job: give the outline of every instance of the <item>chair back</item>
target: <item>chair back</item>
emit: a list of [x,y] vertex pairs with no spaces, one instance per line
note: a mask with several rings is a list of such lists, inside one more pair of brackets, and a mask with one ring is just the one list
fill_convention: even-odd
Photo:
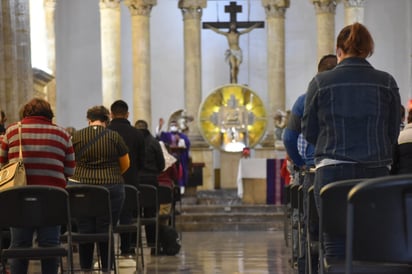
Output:
[[299,194],[298,196],[299,188],[300,184],[292,184],[290,188],[290,198],[291,208],[294,209],[298,209],[299,203]]
[[347,200],[347,196],[352,187],[366,179],[350,179],[348,180],[343,180],[330,183],[321,188],[320,193],[320,210],[319,214],[320,230],[321,233],[327,233],[331,235],[340,236],[346,236],[346,218]]
[[111,211],[110,194],[107,188],[97,185],[80,184],[76,185],[71,185],[67,186],[66,190],[68,191],[70,200],[70,207],[72,218],[84,218],[104,216],[108,217],[111,225],[112,216],[111,215]]
[[283,204],[287,205],[290,204],[290,190],[291,184],[287,185],[286,184],[283,188]]
[[[108,242],[108,248],[107,265],[112,267],[113,241],[113,226],[110,193],[108,189],[102,186],[87,184],[74,184],[66,187],[67,192],[69,193],[70,209],[73,221],[90,218],[98,218],[106,220],[108,225],[108,228],[106,232],[89,233],[80,233],[82,232],[73,233],[72,240],[75,243],[87,243]],[[114,267],[116,272],[116,262],[113,258]],[[61,237],[62,241],[64,241],[64,237]]]
[[304,190],[303,185],[300,185],[298,188],[298,209],[299,213],[303,216],[304,207],[303,202],[304,201],[303,197],[304,193],[303,194]]
[[[34,260],[58,257],[67,257],[68,273],[72,272],[73,265],[72,256],[72,242],[71,215],[69,203],[69,196],[66,190],[59,187],[40,185],[26,185],[28,186],[13,187],[0,192],[0,208],[4,209],[0,215],[0,235],[1,263],[4,270],[6,269],[6,263],[7,259],[16,258],[24,258],[30,260]],[[4,249],[3,240],[4,240],[3,229],[7,229],[11,227],[35,227],[56,226],[65,225],[67,232],[67,246],[59,245],[60,246],[43,247],[39,246],[23,248],[15,248],[11,247]],[[61,260],[61,271],[63,274],[63,264]]]
[[124,203],[122,209],[122,211],[127,212],[139,212],[139,201],[138,196],[139,198],[139,193],[138,189],[134,186],[126,184],[125,185],[125,198]]
[[165,204],[172,203],[173,201],[173,189],[167,186],[160,185],[158,188],[158,195],[159,203],[161,204]]
[[66,225],[70,225],[70,214],[68,194],[64,189],[58,187],[35,185],[29,185],[25,186],[10,188],[0,192],[0,208],[4,209],[0,215],[0,228],[17,227],[28,227],[45,226]]
[[157,187],[153,186],[154,185],[143,184],[139,184],[138,188],[139,192],[140,204],[141,208],[150,207],[154,207],[158,208],[159,203],[158,202],[158,196]]
[[[144,213],[140,217],[141,224],[146,225],[151,224],[155,225],[155,255],[158,255],[159,239],[159,208],[158,189],[156,186],[145,184],[139,184],[138,188],[139,192],[139,199],[141,212]],[[145,208],[155,208],[155,216],[145,216]]]
[[358,185],[351,190],[348,196],[348,215],[347,259],[352,260],[371,261],[403,263],[412,264],[412,175],[396,175],[367,180]]
[[315,201],[314,194],[314,186],[310,186],[308,190],[308,206],[307,204],[308,212],[308,223],[313,224],[319,224],[319,217]]

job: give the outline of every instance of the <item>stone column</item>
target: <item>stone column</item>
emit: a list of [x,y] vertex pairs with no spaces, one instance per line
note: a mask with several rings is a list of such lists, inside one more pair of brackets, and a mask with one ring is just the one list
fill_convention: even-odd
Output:
[[364,0],[344,0],[345,21],[345,25],[349,25],[354,23],[356,22],[363,23],[364,19]]
[[267,86],[268,90],[268,107],[267,112],[268,120],[268,124],[266,136],[261,145],[265,147],[273,147],[275,143],[274,136],[274,122],[273,118],[277,110],[285,111],[285,16],[286,10],[290,5],[290,0],[262,0],[262,4],[265,9],[266,15],[267,43],[267,76],[268,82]]
[[[46,29],[47,49],[48,67],[50,70],[52,76],[56,75],[56,65],[55,30],[55,16],[56,0],[44,0],[43,4],[44,4],[45,19]],[[55,114],[56,114],[56,82],[54,77],[46,84],[44,88],[46,97],[45,99],[49,102]]]
[[336,7],[338,0],[309,0],[314,4],[316,13],[317,21],[317,41],[318,47],[317,56],[318,54],[317,62],[323,56],[327,54],[333,54],[335,51],[334,40],[335,42],[335,15]]
[[8,124],[19,120],[19,111],[22,104],[26,103],[28,99],[32,98],[34,93],[33,88],[33,82],[31,60],[30,30],[29,9],[29,0],[1,0],[1,23],[0,28],[2,28],[0,42],[2,50],[0,52],[2,62],[0,66],[3,66],[0,76],[1,85],[4,89],[0,90],[1,106],[4,110],[8,118]]
[[120,0],[100,0],[99,6],[100,8],[100,19],[101,41],[102,80],[102,91],[103,105],[109,107],[114,101],[122,98],[121,81],[121,48],[120,44],[121,38],[121,28],[120,5]]
[[140,119],[146,120],[149,124],[149,128],[151,128],[151,94],[150,53],[150,14],[152,7],[157,4],[157,0],[125,0],[124,2],[129,8],[132,18],[132,33],[133,55],[133,108],[134,114],[133,121]]
[[[5,98],[5,84],[6,80],[5,69],[5,51],[6,53],[5,44],[5,30],[7,26],[5,24],[5,14],[4,16],[5,10],[4,5],[1,0],[0,3],[0,96],[1,98]],[[0,102],[0,109],[5,109],[6,105],[2,102]]]
[[197,115],[201,102],[201,86],[201,36],[200,36],[202,9],[207,6],[207,0],[179,0],[178,7],[182,10],[184,25],[184,81],[185,103],[185,107],[187,114],[195,117],[195,121],[190,126],[189,137],[193,146],[205,146],[206,144],[200,134],[197,123]]

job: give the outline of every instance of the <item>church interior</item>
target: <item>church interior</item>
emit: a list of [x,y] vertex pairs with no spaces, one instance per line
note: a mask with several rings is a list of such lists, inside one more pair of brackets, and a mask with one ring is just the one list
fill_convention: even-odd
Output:
[[[140,119],[148,121],[153,134],[161,117],[170,122],[172,114],[183,113],[190,118],[188,135],[192,144],[190,152],[194,164],[199,167],[196,182],[187,192],[188,201],[198,192],[228,190],[236,201],[252,205],[268,205],[279,211],[283,201],[283,186],[278,172],[286,154],[277,133],[297,97],[303,93],[316,72],[318,60],[324,55],[335,53],[335,37],[343,27],[354,22],[361,22],[369,29],[375,41],[375,53],[368,59],[374,67],[391,73],[397,81],[403,105],[409,110],[412,93],[412,2],[408,0],[236,0],[0,0],[0,109],[6,112],[9,124],[18,120],[20,106],[35,95],[49,100],[54,110],[56,123],[64,127],[82,128],[87,126],[86,110],[95,105],[109,106],[114,100],[123,99],[129,104],[131,124]],[[149,258],[147,273],[294,273],[289,261],[291,248],[284,245],[283,232],[278,225],[275,232],[265,228],[263,233],[239,231],[235,233],[218,231],[200,236],[203,246],[196,245],[199,235],[192,232],[183,235],[183,250],[177,257]],[[234,80],[226,51],[233,43],[226,35],[234,21],[240,31],[254,27],[237,37],[242,59]],[[236,108],[239,101],[252,101],[261,108]],[[240,147],[229,149],[224,138],[239,140]],[[120,273],[133,273],[133,267],[122,262]],[[250,157],[245,160],[242,148],[251,148]],[[213,26],[223,33],[217,33],[207,26]]]
[[[254,158],[283,158],[283,151],[274,149],[273,138],[275,127],[274,117],[289,110],[297,96],[304,92],[316,71],[316,66],[320,56],[334,52],[335,35],[345,25],[355,21],[363,22],[371,31],[376,47],[374,55],[370,57],[371,64],[377,68],[390,72],[397,79],[403,103],[406,107],[411,93],[411,20],[412,8],[409,0],[387,1],[382,0],[368,1],[299,1],[241,0],[235,2],[240,10],[230,13],[225,10],[233,1],[212,0],[181,1],[152,1],[74,0],[69,1],[48,0],[4,1],[2,57],[6,66],[0,82],[3,86],[1,108],[6,110],[10,123],[18,118],[17,106],[34,95],[32,85],[47,97],[55,108],[56,123],[65,127],[81,128],[86,126],[85,112],[88,107],[99,104],[108,105],[119,97],[131,105],[131,122],[140,119],[148,120],[153,133],[161,117],[167,121],[175,111],[183,110],[194,119],[189,124],[189,134],[194,143],[192,155],[194,162],[205,162],[202,189],[215,189],[216,182],[224,188],[236,187],[237,168],[240,157],[239,153],[226,153],[211,146],[201,133],[198,116],[202,103],[207,100],[208,96],[231,81],[229,64],[225,60],[225,52],[228,47],[228,39],[204,27],[205,23],[223,24],[222,32],[228,31],[227,23],[233,19],[242,24],[262,22],[261,26],[241,35],[238,42],[243,58],[239,67],[237,83],[248,87],[264,104],[267,121],[263,136],[251,151]],[[27,75],[30,68],[38,71],[33,85],[32,75]],[[10,19],[14,16],[18,17],[19,27]],[[6,69],[9,64],[22,74]],[[23,76],[27,77],[27,81],[16,81]],[[9,45],[17,50],[7,51]],[[225,163],[231,163],[226,167],[221,165]]]

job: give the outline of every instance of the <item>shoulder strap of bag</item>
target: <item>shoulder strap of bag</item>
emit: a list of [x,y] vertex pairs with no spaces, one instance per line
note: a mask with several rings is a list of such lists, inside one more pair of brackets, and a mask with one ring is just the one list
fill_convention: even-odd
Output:
[[22,152],[22,125],[20,121],[18,123],[18,127],[19,143],[19,159],[21,160],[23,159]]
[[79,152],[78,154],[77,152],[77,159],[80,159],[84,152],[89,148],[109,130],[105,129],[103,131],[99,133],[96,137],[84,146],[83,146]]

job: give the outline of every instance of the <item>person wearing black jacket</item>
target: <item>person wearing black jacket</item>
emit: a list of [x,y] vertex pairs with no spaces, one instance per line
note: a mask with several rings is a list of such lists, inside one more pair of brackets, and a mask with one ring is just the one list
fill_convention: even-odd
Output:
[[[126,184],[132,185],[138,188],[138,175],[142,170],[144,166],[145,152],[144,137],[142,132],[131,125],[131,124],[128,120],[129,115],[127,103],[122,100],[116,100],[111,106],[110,110],[112,119],[109,123],[108,128],[117,132],[124,140],[129,149],[130,167],[123,175]],[[131,235],[128,233],[123,233],[120,235],[121,239],[121,254],[125,256],[132,255],[134,250],[131,246]],[[120,219],[120,224],[131,224],[133,212],[122,212]]]
[[[161,147],[159,141],[152,135],[148,129],[148,125],[146,121],[142,120],[136,120],[135,127],[143,132],[145,143],[145,149],[146,147],[145,156],[146,154],[144,166],[141,172],[138,177],[139,183],[144,184],[148,184],[153,185],[157,187],[158,183],[157,177],[163,170],[165,166],[165,161]],[[147,242],[149,246],[154,247],[155,245],[155,225],[146,225],[145,228]],[[145,208],[144,214],[148,217],[155,216],[156,212],[156,208]]]

